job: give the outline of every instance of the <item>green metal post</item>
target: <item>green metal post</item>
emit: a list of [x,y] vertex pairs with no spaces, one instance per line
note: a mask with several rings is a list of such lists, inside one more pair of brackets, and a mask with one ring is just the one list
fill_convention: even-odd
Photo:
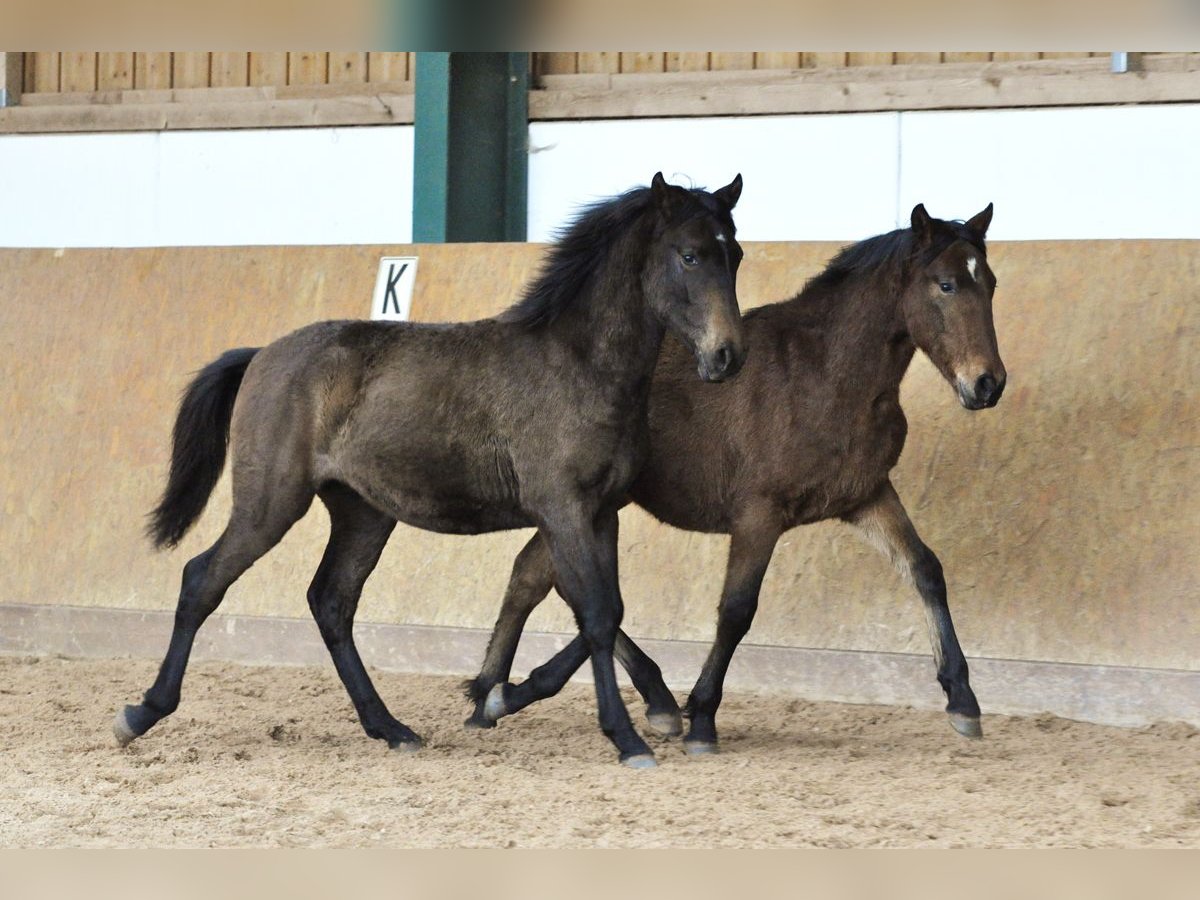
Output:
[[418,52],[416,65],[414,193],[414,242],[522,241],[526,239],[528,98],[528,53]]

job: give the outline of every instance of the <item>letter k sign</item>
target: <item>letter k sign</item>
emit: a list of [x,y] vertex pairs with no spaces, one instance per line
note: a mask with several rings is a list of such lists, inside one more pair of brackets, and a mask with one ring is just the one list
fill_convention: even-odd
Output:
[[417,264],[417,257],[384,257],[380,261],[372,305],[371,319],[376,320],[386,320],[407,321],[410,315],[412,294],[416,276]]

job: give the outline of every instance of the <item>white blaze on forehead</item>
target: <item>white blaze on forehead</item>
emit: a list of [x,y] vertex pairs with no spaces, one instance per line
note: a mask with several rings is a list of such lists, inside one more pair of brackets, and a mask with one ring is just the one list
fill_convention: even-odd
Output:
[[972,280],[976,280],[976,273],[977,259],[973,255],[968,257],[966,264],[968,272]]
[[718,230],[715,235],[717,241],[723,243],[723,244],[727,242],[727,238],[722,232]]

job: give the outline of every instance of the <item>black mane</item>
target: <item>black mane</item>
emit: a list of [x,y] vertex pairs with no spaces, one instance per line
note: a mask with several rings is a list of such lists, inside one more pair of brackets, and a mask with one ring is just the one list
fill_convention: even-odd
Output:
[[[573,220],[560,231],[538,275],[526,288],[520,300],[498,316],[498,320],[531,329],[550,324],[583,290],[589,278],[607,263],[612,245],[653,206],[652,189],[643,186],[584,207]],[[700,188],[687,191],[695,202],[682,204],[673,217],[672,225],[702,214],[714,215],[733,233],[734,228],[730,212],[710,194]]]
[[[914,233],[912,228],[905,228],[869,238],[843,248],[833,258],[822,272],[811,279],[804,287],[832,287],[851,275],[869,271],[885,273],[898,279],[903,277],[905,266],[918,261],[914,248]],[[930,262],[957,240],[967,241],[982,253],[987,253],[984,241],[961,222],[934,219],[934,238],[930,247],[920,254],[920,262]]]

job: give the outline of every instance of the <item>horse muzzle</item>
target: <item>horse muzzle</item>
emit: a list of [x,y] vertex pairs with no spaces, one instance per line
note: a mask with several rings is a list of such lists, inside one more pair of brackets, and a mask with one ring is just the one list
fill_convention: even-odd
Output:
[[722,382],[735,376],[741,370],[747,353],[731,341],[726,341],[711,352],[703,352],[698,354],[698,371],[700,378],[707,382]]
[[972,411],[995,407],[998,403],[1004,390],[1006,382],[1006,376],[1002,374],[998,381],[990,372],[985,372],[972,381],[964,380],[961,376],[956,379],[955,385],[960,401],[965,408]]

